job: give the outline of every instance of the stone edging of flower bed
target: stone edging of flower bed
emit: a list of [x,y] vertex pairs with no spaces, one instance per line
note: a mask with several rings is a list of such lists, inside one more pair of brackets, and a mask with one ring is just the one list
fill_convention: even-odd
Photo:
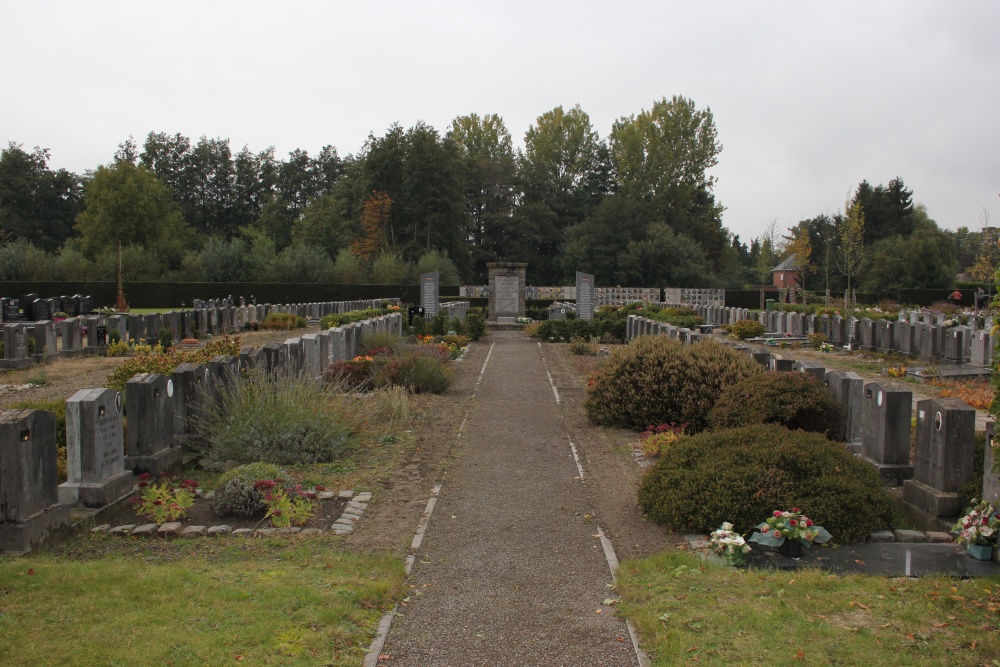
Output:
[[[132,524],[122,525],[112,528],[110,524],[104,524],[91,529],[91,533],[104,533],[119,536],[150,537],[172,538],[177,537],[214,537],[228,535],[248,537],[288,536],[295,535],[305,536],[325,533],[328,529],[291,527],[281,528],[243,528],[234,530],[231,526],[223,524],[209,527],[203,526],[184,526],[179,522],[169,522],[161,525],[150,523],[140,525]],[[343,490],[338,492],[328,491],[317,493],[318,500],[345,499],[348,501],[342,515],[331,524],[329,531],[337,535],[341,535],[351,532],[363,514],[372,498],[372,492],[359,492],[356,496],[354,490]]]

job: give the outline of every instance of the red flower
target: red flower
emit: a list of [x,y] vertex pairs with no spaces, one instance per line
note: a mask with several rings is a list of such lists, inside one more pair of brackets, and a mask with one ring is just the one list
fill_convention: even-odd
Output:
[[276,516],[280,516],[282,515],[282,511],[280,509],[276,509],[273,511],[273,515]]
[[184,482],[185,485],[191,488],[195,488],[198,487],[198,482],[193,480],[185,479]]
[[773,512],[773,516],[776,517],[780,517],[782,514],[782,512],[776,510]]
[[774,530],[772,534],[773,537],[776,538],[780,538],[781,536],[781,532],[778,530]]
[[808,527],[812,527],[814,524],[812,520],[808,519],[806,521],[806,526]]
[[800,509],[796,507],[793,507],[792,510],[792,512],[796,513],[796,514],[800,512]]
[[321,492],[326,491],[326,488],[322,485],[317,485],[314,487],[317,492]]
[[164,472],[159,473],[159,477],[166,479],[170,479],[171,477],[170,473],[164,471]]
[[163,501],[159,499],[155,500],[153,502],[154,505],[159,506],[163,505]]
[[151,477],[150,473],[146,472],[143,473],[139,475],[139,480],[147,480],[151,478]]
[[794,519],[791,519],[789,523],[793,526],[797,526],[798,522]]
[[138,485],[141,488],[147,487],[149,484],[149,482],[144,480],[139,482]]

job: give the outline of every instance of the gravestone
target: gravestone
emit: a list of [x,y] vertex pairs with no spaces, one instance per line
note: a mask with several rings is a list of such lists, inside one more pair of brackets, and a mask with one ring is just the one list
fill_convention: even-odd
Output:
[[266,372],[272,376],[277,376],[282,373],[284,373],[287,362],[287,353],[283,344],[278,342],[270,342],[262,346],[264,357]]
[[196,430],[196,421],[199,417],[199,411],[205,407],[209,390],[206,379],[207,364],[191,363],[181,363],[172,372],[171,377],[174,389],[173,406],[174,437],[176,442],[183,447],[192,448],[197,441]]
[[330,359],[330,363],[338,363],[346,360],[346,348],[344,331],[342,327],[336,327],[330,330],[331,340]]
[[993,503],[996,508],[1000,502],[1000,475],[993,471],[997,458],[997,451],[998,447],[995,438],[995,422],[986,422],[985,441],[983,483],[983,499]]
[[903,321],[898,323],[897,327],[896,344],[898,352],[903,355],[911,356],[917,353],[918,349],[915,336],[918,325],[914,325],[907,321]]
[[286,370],[296,377],[302,373],[304,366],[305,355],[301,339],[296,337],[285,340],[283,344],[286,350],[288,365]]
[[78,301],[79,315],[88,315],[93,313],[93,298],[90,296],[81,296]]
[[929,362],[941,358],[943,328],[938,324],[920,324],[920,359],[925,362]]
[[489,312],[489,319],[500,322],[512,322],[525,315],[525,279],[526,263],[504,262],[487,262],[489,277],[489,294],[488,298]]
[[36,321],[52,320],[52,312],[49,301],[46,299],[35,299],[31,307],[32,319]]
[[794,369],[795,360],[793,359],[781,357],[780,355],[772,354],[770,362],[770,370],[778,372],[792,372]]
[[871,382],[864,385],[862,421],[862,436],[863,458],[875,467],[886,484],[898,485],[913,476],[913,467],[910,460],[910,435],[912,408],[912,392],[878,382]]
[[21,320],[19,303],[18,299],[8,298],[0,299],[0,315],[2,315],[2,322],[9,323],[17,322]]
[[903,497],[908,504],[920,512],[926,521],[933,521],[938,518],[959,516],[963,508],[963,501],[958,492],[961,486],[972,478],[975,429],[975,410],[959,399],[952,398],[923,399],[917,402],[917,423],[914,478],[905,482]]
[[815,379],[819,384],[824,384],[827,371],[823,365],[817,362],[803,361],[795,361],[793,365],[793,370],[809,375]]
[[37,321],[33,328],[33,334],[35,341],[35,352],[36,356],[49,357],[57,354],[57,336],[55,323],[51,321]]
[[107,327],[105,318],[101,317],[86,317],[87,327],[87,351],[91,353],[100,354],[106,351],[107,343]]
[[125,318],[120,315],[114,315],[107,318],[108,336],[109,343],[114,337],[113,332],[117,334],[118,340],[123,341],[127,341],[127,323]]
[[58,500],[56,428],[54,413],[36,410],[0,410],[0,552],[24,553],[44,544],[52,538],[70,533],[70,508]]
[[995,341],[989,330],[980,330],[973,333],[971,360],[974,365],[988,366],[992,364],[993,349]]
[[3,324],[3,338],[4,348],[2,368],[29,368],[33,362],[28,356],[25,325],[20,324]]
[[342,327],[344,335],[344,344],[345,360],[353,360],[357,355],[357,328],[355,323],[348,323]]
[[93,388],[78,391],[66,401],[67,482],[59,485],[59,501],[73,506],[78,503],[86,507],[104,507],[132,492],[132,473],[124,468],[124,437],[121,393],[110,389]]
[[856,373],[847,371],[828,371],[825,375],[824,383],[829,393],[840,406],[840,427],[836,435],[837,440],[851,445],[858,444],[851,449],[860,454],[862,437],[863,389],[863,378]]
[[29,293],[31,294],[22,295],[19,300],[25,319],[29,321],[34,321],[38,319],[49,319],[47,318],[38,318],[34,310],[35,302],[40,299],[38,293]]
[[322,338],[317,334],[306,334],[301,337],[301,344],[304,354],[304,362],[303,371],[306,377],[313,379],[321,378],[322,374],[326,367],[325,360],[328,359],[328,338]]
[[592,320],[594,316],[595,302],[595,288],[593,275],[576,271],[576,311],[578,319],[583,320]]
[[126,399],[128,420],[125,467],[137,473],[148,472],[154,476],[177,465],[180,460],[181,448],[173,445],[174,412],[173,405],[173,380],[159,373],[140,373],[126,383]]
[[421,274],[419,279],[420,295],[420,304],[424,309],[424,315],[426,319],[431,319],[437,315],[439,304],[439,297],[440,291],[439,287],[440,277],[438,270],[437,271]]
[[944,341],[944,358],[955,363],[963,363],[965,358],[965,350],[968,330],[964,327],[953,327],[943,331]]
[[62,340],[61,356],[74,357],[79,356],[83,354],[82,332],[82,323],[79,319],[73,318],[59,322],[59,328]]

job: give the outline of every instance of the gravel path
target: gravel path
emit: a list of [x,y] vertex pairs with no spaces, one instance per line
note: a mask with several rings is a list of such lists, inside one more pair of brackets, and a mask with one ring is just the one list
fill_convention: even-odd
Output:
[[504,666],[601,666],[638,665],[626,626],[603,601],[613,596],[611,574],[601,544],[584,480],[580,479],[567,434],[536,343],[527,340],[521,332],[493,333],[495,345],[420,550],[411,577],[409,602],[400,606],[377,664],[385,667]]

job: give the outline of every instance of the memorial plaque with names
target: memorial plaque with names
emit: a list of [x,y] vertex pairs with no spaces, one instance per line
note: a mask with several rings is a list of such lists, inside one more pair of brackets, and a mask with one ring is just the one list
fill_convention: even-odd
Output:
[[430,273],[421,274],[420,279],[420,293],[421,305],[424,309],[425,318],[430,319],[436,316],[438,311],[439,297],[439,282],[440,278],[438,270]]
[[518,293],[519,281],[516,276],[495,276],[494,281],[496,292],[496,310],[498,315],[517,315],[519,310],[519,297]]
[[594,281],[594,275],[580,272],[576,272],[576,293],[577,317],[581,320],[592,320],[594,315],[594,302],[595,298]]

